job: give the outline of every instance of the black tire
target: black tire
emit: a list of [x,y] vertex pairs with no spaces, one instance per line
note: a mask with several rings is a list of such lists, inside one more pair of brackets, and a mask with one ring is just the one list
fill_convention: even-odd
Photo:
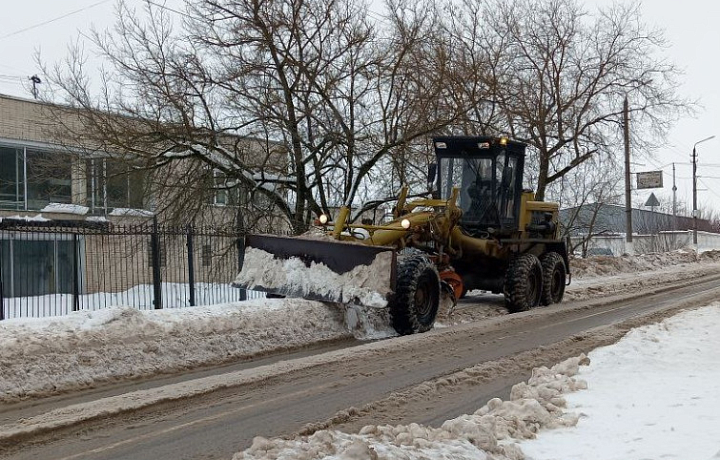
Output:
[[511,313],[526,311],[539,305],[541,300],[542,290],[542,267],[537,257],[531,254],[526,253],[518,256],[512,259],[505,275],[504,288],[504,292],[506,307]]
[[430,259],[424,255],[411,255],[406,257],[399,258],[397,277],[396,291],[390,304],[390,312],[394,329],[401,335],[406,335],[423,332],[432,328],[439,308],[440,286],[440,278],[436,268]]
[[543,276],[543,285],[541,301],[541,305],[546,306],[556,303],[560,303],[564,295],[566,280],[566,267],[563,258],[557,252],[550,252],[543,255],[540,260],[541,261]]

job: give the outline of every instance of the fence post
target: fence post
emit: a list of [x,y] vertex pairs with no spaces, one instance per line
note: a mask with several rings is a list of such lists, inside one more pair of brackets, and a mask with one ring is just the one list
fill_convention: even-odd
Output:
[[194,270],[194,250],[193,231],[193,227],[188,224],[187,227],[187,240],[188,262],[188,268],[189,296],[189,300],[190,306],[195,306],[195,293]]
[[162,293],[161,278],[160,261],[161,261],[158,229],[157,216],[153,216],[153,222],[151,236],[152,268],[154,292],[154,299],[153,301],[155,309],[162,309]]
[[0,320],[5,320],[4,307],[5,303],[4,298],[4,291],[3,286],[4,286],[2,269],[3,263],[3,256],[2,245],[0,245]]
[[[244,246],[245,248],[244,239],[244,235],[237,238],[238,262],[238,274],[242,269],[244,261]],[[245,288],[240,288],[240,292],[239,299],[241,301],[247,300],[247,292]]]
[[80,311],[79,300],[79,265],[78,242],[78,234],[73,232],[73,311]]

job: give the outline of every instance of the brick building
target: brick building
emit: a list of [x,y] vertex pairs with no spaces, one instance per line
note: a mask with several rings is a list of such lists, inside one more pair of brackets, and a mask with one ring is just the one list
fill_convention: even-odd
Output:
[[[151,222],[157,207],[156,198],[148,191],[149,173],[130,168],[127,163],[84,145],[81,139],[62,139],[61,125],[79,128],[68,131],[82,132],[77,111],[30,100],[0,95],[0,278],[5,297],[30,296],[73,292],[72,282],[79,283],[81,293],[128,290],[134,285],[151,279],[151,255],[146,240],[130,249],[120,236],[111,237],[80,232],[79,238],[40,230],[24,233],[9,225],[10,221],[42,222],[49,228],[48,222],[70,223],[79,227],[86,225],[126,226]],[[226,261],[234,240],[226,238],[198,245],[196,255],[189,258],[196,262],[196,281],[219,280],[234,277],[236,264],[231,264],[220,273],[216,261]],[[229,199],[231,190],[222,190],[208,200],[206,214],[213,217],[213,223],[234,222],[240,206]],[[163,263],[167,255],[188,260],[187,243],[181,238],[163,238],[160,259]],[[180,282],[187,277],[186,269],[163,272],[163,281]],[[131,260],[133,280],[129,282],[120,265],[128,266]],[[53,122],[57,117],[62,117],[62,123]],[[112,279],[102,277],[112,272]],[[242,140],[250,145],[253,140]]]

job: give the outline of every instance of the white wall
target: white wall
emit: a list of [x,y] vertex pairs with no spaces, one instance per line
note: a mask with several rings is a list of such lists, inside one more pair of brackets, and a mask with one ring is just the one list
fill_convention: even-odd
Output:
[[[633,248],[635,254],[643,254],[655,252],[665,252],[683,248],[693,248],[693,233],[690,229],[689,231],[682,231],[662,232],[652,235],[633,235]],[[615,257],[630,252],[626,250],[625,235],[601,235],[592,237],[587,248],[609,248]],[[698,249],[699,252],[720,249],[720,234],[697,231]],[[579,238],[572,238],[573,245],[577,244],[582,240]]]

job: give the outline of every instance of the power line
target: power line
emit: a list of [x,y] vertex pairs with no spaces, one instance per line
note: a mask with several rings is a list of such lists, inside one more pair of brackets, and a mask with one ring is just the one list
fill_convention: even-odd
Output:
[[[673,162],[669,163],[661,166],[659,166],[650,158],[646,158],[647,161],[653,166],[659,170],[665,170],[665,169],[670,167],[674,164],[683,164],[688,165],[691,163]],[[686,179],[690,179],[690,177],[687,177],[675,175],[676,178],[685,180]]]
[[154,2],[150,0],[143,0],[145,1],[149,4],[150,4],[157,7],[177,14],[192,20],[198,21],[202,19],[190,15],[186,13],[169,7],[163,4],[159,4]]
[[719,198],[720,198],[720,194],[714,191],[712,187],[708,186],[708,184],[703,181],[702,178],[698,178],[699,182],[703,184],[706,188],[706,191],[710,192],[713,195]]
[[2,36],[0,36],[0,40],[2,40],[22,33],[36,28],[41,27],[65,18],[78,13],[88,10],[95,7],[108,2],[112,0],[102,0],[93,4],[71,12],[65,14],[43,22],[35,24],[30,26],[10,33]]
[[8,85],[9,84],[22,86],[24,81],[25,77],[23,77],[15,75],[6,75],[0,74],[0,84]]

